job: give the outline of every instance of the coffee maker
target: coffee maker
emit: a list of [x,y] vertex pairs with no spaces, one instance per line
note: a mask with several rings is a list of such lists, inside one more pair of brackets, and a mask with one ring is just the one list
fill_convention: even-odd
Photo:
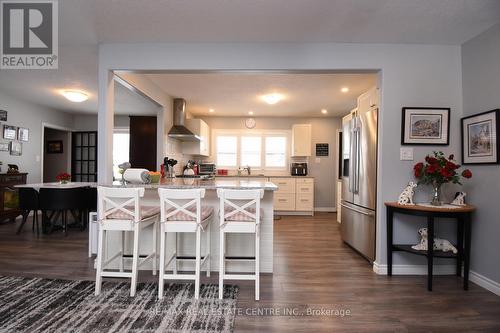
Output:
[[307,176],[307,163],[303,162],[301,163],[291,163],[291,175],[294,176]]

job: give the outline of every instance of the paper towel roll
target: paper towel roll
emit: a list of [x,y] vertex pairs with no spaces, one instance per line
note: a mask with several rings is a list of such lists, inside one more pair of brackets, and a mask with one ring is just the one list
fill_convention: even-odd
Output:
[[151,181],[151,177],[148,170],[146,169],[133,168],[129,168],[124,172],[123,176],[124,180],[130,183],[141,184],[149,184]]

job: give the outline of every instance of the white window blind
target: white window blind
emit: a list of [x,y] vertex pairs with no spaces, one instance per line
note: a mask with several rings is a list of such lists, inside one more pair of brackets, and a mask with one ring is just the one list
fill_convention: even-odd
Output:
[[286,137],[282,136],[269,136],[265,138],[265,167],[270,167],[274,168],[279,167],[286,167],[286,154],[287,150],[286,147],[287,141]]
[[237,167],[237,136],[217,136],[216,141],[216,157],[218,166],[229,167]]
[[241,136],[241,148],[240,152],[241,160],[241,166],[260,167],[261,165],[261,158],[262,138],[259,136]]

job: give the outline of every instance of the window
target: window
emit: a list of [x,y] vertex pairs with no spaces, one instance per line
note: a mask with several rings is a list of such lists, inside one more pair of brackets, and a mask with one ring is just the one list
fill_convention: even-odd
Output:
[[214,148],[216,163],[219,167],[232,169],[249,166],[258,169],[286,169],[288,164],[288,146],[290,134],[289,131],[278,130],[252,131],[226,130],[214,130],[213,134],[214,136],[213,140],[215,144]]
[[242,136],[241,139],[240,164],[241,166],[260,167],[261,165],[261,152],[262,138],[259,136]]
[[286,167],[286,141],[287,143],[286,137],[282,136],[269,136],[265,138],[265,167],[271,167],[275,168],[280,166],[281,168]]
[[129,161],[129,145],[130,135],[128,131],[121,130],[113,132],[113,175],[114,179],[121,179],[121,175],[119,171],[118,165]]
[[237,136],[217,136],[216,143],[217,150],[216,157],[218,165],[226,167],[237,167]]

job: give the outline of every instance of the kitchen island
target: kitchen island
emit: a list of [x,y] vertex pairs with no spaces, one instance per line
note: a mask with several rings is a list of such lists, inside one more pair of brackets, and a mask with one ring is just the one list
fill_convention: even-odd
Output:
[[[145,194],[142,203],[148,205],[159,205],[158,188],[171,188],[175,189],[192,188],[206,188],[206,194],[201,204],[214,207],[214,215],[211,222],[211,230],[210,234],[211,240],[211,271],[218,271],[219,243],[219,201],[216,190],[220,188],[235,189],[264,189],[264,196],[261,203],[264,215],[261,221],[260,234],[260,262],[262,273],[273,273],[273,196],[278,187],[271,182],[258,180],[242,180],[234,179],[228,180],[216,179],[204,180],[193,178],[166,178],[155,184],[124,184],[120,182],[114,182],[110,184],[100,184],[101,186],[120,187],[140,187],[145,188]],[[254,234],[231,234],[226,237],[227,255],[233,257],[252,257],[255,252]],[[178,234],[178,256],[194,256],[195,250],[194,234]],[[227,272],[252,272],[254,268],[252,262],[240,260],[227,261],[226,268]],[[152,229],[143,229],[140,239],[140,253],[145,254],[151,250]],[[117,231],[114,236],[111,232],[108,241],[108,253],[111,255],[117,252],[121,244],[121,235]],[[167,234],[167,254],[173,252],[173,234]],[[180,261],[179,270],[193,270],[194,263]],[[131,249],[131,236],[126,234],[125,239],[126,248]],[[202,241],[202,256],[206,251],[205,247],[206,242]],[[118,267],[118,260],[109,264],[113,267]],[[150,269],[150,265],[144,264],[141,269]]]

